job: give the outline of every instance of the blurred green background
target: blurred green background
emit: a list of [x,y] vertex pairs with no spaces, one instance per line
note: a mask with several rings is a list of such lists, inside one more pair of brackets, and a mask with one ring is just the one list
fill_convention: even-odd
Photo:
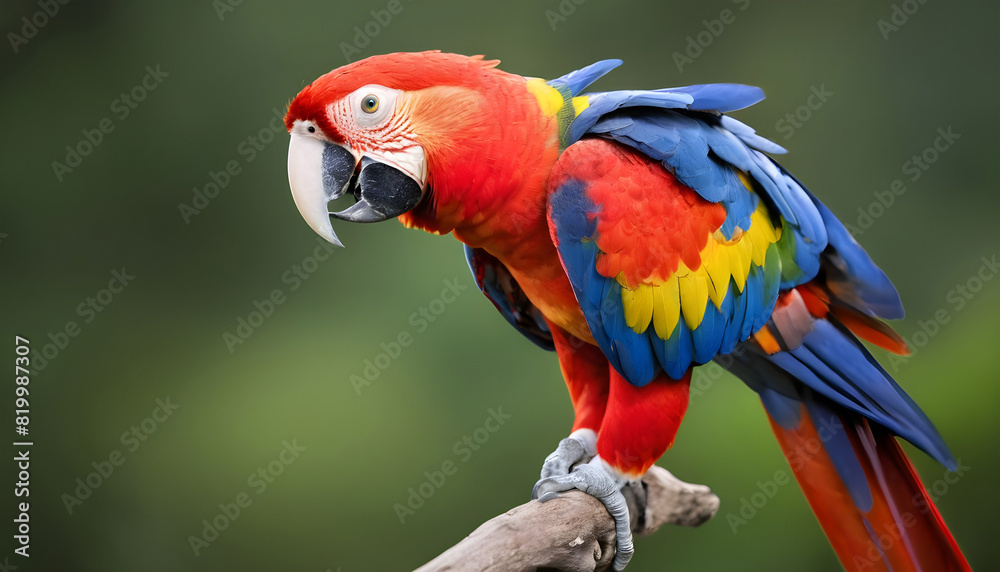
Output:
[[[315,263],[316,237],[297,214],[287,188],[286,135],[269,130],[271,119],[307,82],[348,60],[380,53],[435,49],[500,58],[506,71],[549,79],[603,58],[620,57],[627,63],[597,84],[596,89],[649,88],[727,80],[763,86],[769,99],[735,115],[791,150],[782,161],[848,223],[864,226],[860,239],[898,286],[909,315],[894,326],[918,347],[913,357],[887,366],[933,419],[966,469],[945,481],[945,470],[910,447],[913,458],[973,566],[985,570],[1000,559],[995,539],[998,408],[1000,280],[973,280],[1000,247],[996,216],[998,4],[991,2],[646,2],[410,2],[383,25],[388,2],[272,2],[227,0],[188,2],[72,1],[43,18],[44,2],[6,0],[0,8],[0,101],[5,126],[0,141],[0,249],[4,336],[26,335],[42,354],[31,382],[31,558],[13,556],[11,520],[4,518],[0,557],[22,570],[266,570],[339,571],[412,569],[429,560],[489,518],[527,500],[542,460],[570,428],[572,411],[554,359],[514,333],[472,286],[458,242],[403,229],[399,224],[336,227],[347,247]],[[787,467],[754,394],[733,378],[710,369],[697,375],[690,410],[673,449],[659,462],[687,481],[710,484],[724,501],[718,518],[698,529],[667,529],[639,541],[631,570],[837,570],[838,565],[796,484],[785,485],[735,533],[725,517]],[[458,468],[402,525],[394,509],[448,460]],[[277,288],[283,299],[243,343],[228,346],[224,338]],[[512,416],[475,452],[454,445],[484,426],[490,407]],[[4,458],[13,457],[13,381],[0,390]],[[939,128],[959,135],[924,171],[906,163],[935,143]],[[214,519],[227,527],[196,553],[189,540]],[[13,514],[14,462],[4,461],[4,506]],[[366,359],[388,366],[357,392],[350,377],[365,375]],[[907,186],[888,208],[871,207],[897,178]],[[403,331],[413,339],[393,360],[377,357]],[[448,279],[468,288],[449,304],[436,303]],[[70,172],[52,165],[67,161],[66,145],[88,152]],[[121,269],[134,278],[117,294],[101,292]],[[228,184],[205,204],[194,199],[214,178]],[[97,485],[81,503],[68,500],[88,477]],[[239,498],[250,503],[231,521],[219,511]],[[420,322],[420,308],[443,310],[434,321]],[[690,61],[678,67],[673,54],[689,50]],[[168,417],[157,406],[168,400],[177,407]],[[812,89],[833,93],[818,105]],[[286,441],[305,450],[281,454]],[[232,161],[239,174],[219,176]]]

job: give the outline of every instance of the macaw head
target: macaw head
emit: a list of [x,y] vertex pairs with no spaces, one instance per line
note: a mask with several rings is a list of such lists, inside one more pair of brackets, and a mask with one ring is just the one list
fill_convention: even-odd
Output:
[[[390,54],[368,58],[327,73],[303,89],[291,102],[284,122],[290,135],[288,170],[290,187],[299,212],[314,231],[333,244],[341,245],[332,227],[331,218],[354,222],[378,222],[416,211],[404,217],[404,225],[428,227],[432,222],[443,225],[437,209],[442,203],[460,200],[454,193],[464,193],[461,202],[475,202],[469,194],[478,190],[470,181],[485,180],[487,171],[502,168],[490,162],[509,131],[503,128],[505,107],[492,100],[503,94],[502,84],[524,79],[494,69],[498,62],[452,54],[424,52]],[[357,202],[344,210],[329,212],[328,203],[351,192]],[[436,232],[452,230],[435,227]]]

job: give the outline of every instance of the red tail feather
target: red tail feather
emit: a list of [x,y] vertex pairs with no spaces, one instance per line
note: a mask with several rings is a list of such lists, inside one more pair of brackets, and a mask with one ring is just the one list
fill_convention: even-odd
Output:
[[793,430],[785,430],[771,417],[771,425],[805,495],[845,569],[849,571],[940,572],[971,570],[968,564],[908,459],[892,435],[882,427],[840,416],[855,452],[864,470],[874,501],[870,511],[864,512],[855,505],[824,447],[823,431],[817,431],[804,405],[799,427]]
[[855,335],[876,345],[899,355],[909,355],[910,351],[905,341],[890,327],[879,320],[860,313],[846,307],[836,306],[831,308],[831,313]]

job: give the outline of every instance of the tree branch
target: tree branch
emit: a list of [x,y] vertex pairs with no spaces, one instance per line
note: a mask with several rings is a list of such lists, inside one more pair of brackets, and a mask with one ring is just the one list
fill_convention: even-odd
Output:
[[[571,491],[544,503],[530,501],[486,522],[459,543],[420,568],[416,572],[500,571],[533,572],[540,570],[555,570],[569,572],[600,572],[609,569],[614,555],[615,531],[613,520],[599,500],[579,491]],[[640,481],[625,488],[634,534],[648,536],[667,523],[693,527],[701,524],[715,516],[720,500],[707,486],[685,483],[661,467],[653,466]],[[642,495],[646,497],[645,510],[641,515],[639,509]]]

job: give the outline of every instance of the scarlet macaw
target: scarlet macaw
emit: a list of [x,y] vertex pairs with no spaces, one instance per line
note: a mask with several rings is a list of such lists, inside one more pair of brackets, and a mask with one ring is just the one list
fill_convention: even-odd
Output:
[[[728,354],[722,363],[759,394],[790,465],[842,563],[849,569],[920,570],[969,570],[967,563],[894,436],[902,436],[950,469],[956,463],[932,423],[861,344],[859,337],[896,353],[907,353],[905,342],[878,318],[901,318],[904,313],[895,287],[838,220],[808,189],[767,155],[786,151],[726,114],[763,100],[760,88],[734,84],[581,94],[586,87],[622,62],[604,60],[549,82],[497,70],[497,61],[436,52],[378,55],[334,70],[305,87],[291,102],[284,122],[290,134],[289,181],[298,210],[315,232],[339,246],[329,218],[371,223],[398,217],[404,225],[438,234],[452,233],[462,242],[476,282],[510,324],[539,346],[556,352],[576,412],[572,432],[545,461],[533,494],[544,499],[576,487],[601,499],[617,522],[616,570],[624,569],[634,550],[621,485],[640,476],[671,446],[687,406],[691,368]],[[358,201],[344,211],[328,213],[328,203],[351,191]],[[877,538],[887,530],[903,537],[888,547]]]

